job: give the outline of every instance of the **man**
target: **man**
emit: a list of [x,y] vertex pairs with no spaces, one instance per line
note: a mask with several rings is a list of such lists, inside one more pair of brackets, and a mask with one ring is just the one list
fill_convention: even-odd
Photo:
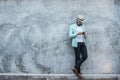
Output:
[[[75,65],[72,69],[75,74],[77,74],[77,76],[81,76],[81,74],[80,67],[83,62],[87,59],[87,51],[85,43],[86,34],[86,30],[84,24],[83,26],[84,16],[80,15],[79,16],[78,14],[76,23],[71,25],[69,29],[69,37],[72,38],[72,47],[74,48],[75,54]],[[80,59],[80,52],[82,56]]]

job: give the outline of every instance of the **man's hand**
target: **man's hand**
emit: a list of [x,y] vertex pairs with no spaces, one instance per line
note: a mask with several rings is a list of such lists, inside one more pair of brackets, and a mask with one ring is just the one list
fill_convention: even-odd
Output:
[[82,35],[82,32],[78,32],[78,35]]
[[85,35],[85,32],[81,33],[84,35]]
[[78,35],[85,35],[85,32],[79,32]]

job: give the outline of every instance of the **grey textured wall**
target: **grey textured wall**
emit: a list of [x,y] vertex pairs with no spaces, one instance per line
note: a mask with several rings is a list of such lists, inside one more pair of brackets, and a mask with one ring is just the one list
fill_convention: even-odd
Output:
[[82,73],[111,73],[120,74],[120,67],[119,69],[120,63],[120,0],[0,0],[0,73],[40,73],[44,74],[51,73],[59,73],[63,74],[68,73],[72,73],[71,68],[73,67],[74,63],[74,52],[72,47],[71,46],[71,41],[68,36],[68,32],[69,28],[70,25],[75,22],[76,17],[78,14],[82,14],[85,16],[85,20],[84,24],[86,25],[88,35],[87,36],[87,40],[88,58],[82,65],[81,70],[82,68]]

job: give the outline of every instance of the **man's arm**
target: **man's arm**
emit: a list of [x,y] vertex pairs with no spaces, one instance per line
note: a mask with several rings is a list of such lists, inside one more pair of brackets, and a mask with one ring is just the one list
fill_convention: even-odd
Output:
[[69,29],[69,37],[72,38],[76,37],[77,35],[76,31],[75,33],[74,31],[71,26]]
[[85,40],[87,37],[87,33],[86,28],[83,23],[83,33]]

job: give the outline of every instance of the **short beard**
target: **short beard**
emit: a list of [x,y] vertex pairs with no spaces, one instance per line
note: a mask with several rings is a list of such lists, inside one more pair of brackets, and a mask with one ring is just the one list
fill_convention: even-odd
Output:
[[79,24],[76,25],[80,26],[83,25],[81,24],[83,23]]

